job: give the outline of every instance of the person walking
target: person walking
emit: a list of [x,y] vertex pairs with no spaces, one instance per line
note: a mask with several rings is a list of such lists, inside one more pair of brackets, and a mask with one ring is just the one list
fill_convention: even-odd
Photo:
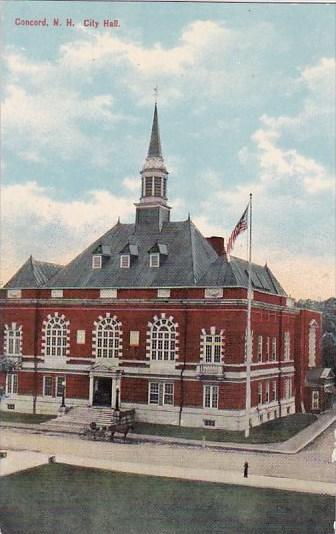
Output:
[[244,478],[248,478],[248,473],[249,465],[247,461],[244,464]]

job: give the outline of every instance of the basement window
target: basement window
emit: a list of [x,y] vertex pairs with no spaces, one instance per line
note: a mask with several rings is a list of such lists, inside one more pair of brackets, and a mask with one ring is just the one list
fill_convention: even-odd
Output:
[[216,422],[214,421],[216,420],[204,419],[203,422],[205,427],[215,427]]

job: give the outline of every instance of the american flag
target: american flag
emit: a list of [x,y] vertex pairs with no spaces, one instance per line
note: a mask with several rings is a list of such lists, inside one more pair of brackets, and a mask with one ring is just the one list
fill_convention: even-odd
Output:
[[235,241],[240,234],[246,230],[247,230],[248,226],[248,211],[249,205],[248,205],[245,210],[243,214],[239,220],[231,234],[231,235],[228,241],[227,249],[227,253],[230,254],[233,248]]

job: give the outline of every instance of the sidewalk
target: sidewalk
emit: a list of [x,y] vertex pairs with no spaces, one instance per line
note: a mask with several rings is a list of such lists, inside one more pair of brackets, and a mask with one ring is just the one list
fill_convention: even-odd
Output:
[[[316,421],[293,437],[286,441],[281,443],[255,444],[227,442],[205,441],[155,435],[151,435],[131,433],[128,436],[128,440],[146,443],[158,443],[179,445],[186,446],[203,447],[219,449],[268,453],[289,454],[296,454],[312,442],[336,421],[336,411],[329,411],[319,416]],[[56,434],[70,434],[77,435],[79,431],[70,427],[66,424],[62,425],[62,418],[52,423],[34,424],[0,422],[0,428],[16,428],[20,429],[33,430],[39,433]]]

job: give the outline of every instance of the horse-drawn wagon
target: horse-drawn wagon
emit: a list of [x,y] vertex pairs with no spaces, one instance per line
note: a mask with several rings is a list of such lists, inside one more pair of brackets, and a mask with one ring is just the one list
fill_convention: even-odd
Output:
[[134,428],[135,418],[135,409],[124,411],[115,410],[112,415],[109,424],[102,425],[93,420],[89,425],[84,427],[80,433],[82,438],[103,441],[108,441],[113,442],[115,434],[122,434],[125,443],[128,433]]

